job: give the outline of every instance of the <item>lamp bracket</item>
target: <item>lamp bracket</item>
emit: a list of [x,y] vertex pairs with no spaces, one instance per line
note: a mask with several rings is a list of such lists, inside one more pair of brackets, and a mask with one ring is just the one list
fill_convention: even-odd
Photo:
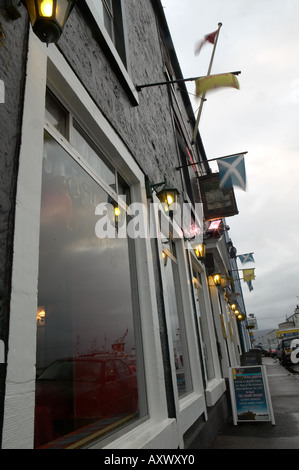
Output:
[[147,198],[151,198],[152,196],[152,192],[153,188],[155,190],[160,186],[164,185],[164,187],[167,183],[166,179],[163,181],[158,183],[152,184],[150,182],[148,178],[146,178],[145,185],[146,186],[146,190]]
[[20,18],[21,18],[21,13],[19,9],[19,8],[21,5],[21,0],[6,0],[5,5],[6,11],[12,20],[16,20]]

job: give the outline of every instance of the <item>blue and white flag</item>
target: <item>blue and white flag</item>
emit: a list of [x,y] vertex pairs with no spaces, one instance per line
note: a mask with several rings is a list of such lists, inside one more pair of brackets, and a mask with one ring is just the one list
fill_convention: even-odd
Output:
[[234,186],[239,186],[242,190],[246,191],[246,175],[244,157],[244,153],[239,155],[233,156],[220,159],[217,161],[219,170],[219,180],[220,182],[219,187],[222,189],[231,188]]
[[239,258],[242,264],[244,264],[248,262],[255,262],[253,255],[253,251],[252,253],[243,254],[241,255],[237,255]]
[[253,289],[253,287],[251,279],[250,281],[247,281],[247,283],[250,293]]

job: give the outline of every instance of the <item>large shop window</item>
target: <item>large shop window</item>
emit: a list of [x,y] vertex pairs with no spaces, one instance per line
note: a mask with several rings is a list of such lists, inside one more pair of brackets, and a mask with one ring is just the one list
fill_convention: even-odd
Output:
[[196,310],[199,327],[199,334],[200,332],[202,351],[204,360],[205,372],[207,381],[209,381],[215,377],[215,373],[209,331],[208,320],[204,303],[204,297],[200,273],[195,269],[193,269],[193,290],[195,301]]
[[[95,151],[77,127],[72,134],[81,159],[76,159],[60,145],[51,133],[45,131],[41,207],[39,262],[36,366],[35,447],[62,448],[76,446],[104,437],[143,416],[147,413],[142,361],[140,347],[140,333],[138,321],[138,302],[135,285],[133,294],[131,282],[134,268],[134,247],[128,238],[98,238],[95,229],[97,218],[94,208],[99,204],[113,201],[113,190],[128,194],[129,188],[118,175]],[[110,195],[89,172],[79,164],[81,160],[94,167],[94,173],[105,179],[112,190]]]
[[192,391],[192,384],[186,333],[184,318],[183,303],[182,304],[180,281],[174,241],[170,238],[168,239],[162,236],[163,244],[163,250],[164,266],[169,313],[174,362],[178,393],[179,397],[181,397]]

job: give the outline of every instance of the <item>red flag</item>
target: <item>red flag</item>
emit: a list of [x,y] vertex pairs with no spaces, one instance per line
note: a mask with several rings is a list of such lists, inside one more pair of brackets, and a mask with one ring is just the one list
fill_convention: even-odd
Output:
[[196,42],[195,49],[195,55],[197,55],[200,53],[202,46],[207,42],[211,42],[209,43],[213,44],[215,43],[215,39],[219,31],[219,29],[217,29],[217,30],[211,33],[204,36],[204,39],[203,39],[197,43]]

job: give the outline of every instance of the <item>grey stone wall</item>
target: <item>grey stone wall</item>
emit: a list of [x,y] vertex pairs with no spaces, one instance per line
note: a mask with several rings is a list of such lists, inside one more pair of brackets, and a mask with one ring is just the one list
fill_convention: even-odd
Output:
[[[103,51],[101,45],[80,9],[76,8],[69,19],[65,32],[59,41],[59,48],[86,88],[96,103],[123,140],[144,172],[154,182],[162,181],[166,172],[170,183],[181,189],[181,182],[179,172],[169,170],[179,164],[174,137],[167,87],[163,86],[144,89],[139,94],[140,102],[139,106],[132,106],[129,100]],[[159,81],[165,81],[161,48],[153,8],[150,0],[131,0],[123,3],[128,47],[129,72],[134,84],[141,84]]]
[[[183,190],[180,172],[174,169],[180,164],[174,134],[173,116],[166,86],[146,88],[139,93],[140,106],[133,106],[110,62],[103,48],[103,44],[82,9],[77,5],[68,21],[64,32],[58,43],[58,47],[85,87],[92,98],[128,148],[140,167],[153,183],[162,181],[166,175],[169,184],[177,187],[181,194]],[[0,104],[0,339],[4,339],[6,346],[8,336],[15,206],[19,153],[22,123],[23,101],[29,30],[28,17],[25,6],[19,7],[23,17],[13,22],[4,11],[5,0],[0,0],[0,78],[5,84],[5,103]],[[130,0],[123,2],[128,52],[128,70],[134,84],[142,84],[165,80],[160,40],[152,2],[148,0]],[[167,358],[166,330],[163,321],[162,293],[157,300],[161,326],[162,348]],[[0,435],[5,379],[5,366],[0,364]],[[183,101],[178,93],[178,99],[188,128],[188,117],[185,113]],[[157,290],[159,294],[159,278],[158,261],[155,260]],[[166,371],[166,378],[169,382],[169,394],[171,394],[171,381]],[[175,415],[170,405],[169,415]]]

